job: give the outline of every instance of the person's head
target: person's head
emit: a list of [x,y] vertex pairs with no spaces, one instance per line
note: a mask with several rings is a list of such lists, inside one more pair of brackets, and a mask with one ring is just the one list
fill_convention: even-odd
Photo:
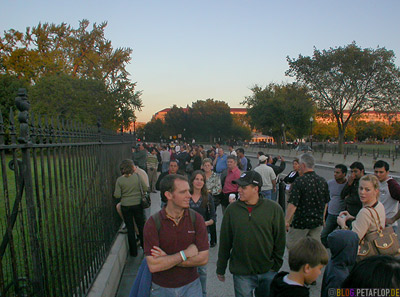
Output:
[[169,174],[176,174],[178,172],[179,166],[177,160],[171,160],[169,166],[169,171],[168,169]]
[[374,173],[377,177],[380,182],[382,182],[386,181],[389,177],[389,164],[381,159],[374,164]]
[[329,257],[327,251],[320,241],[317,240],[310,237],[305,237],[297,242],[289,251],[289,266],[291,271],[299,273],[304,277],[304,281],[306,284],[310,284],[314,282],[318,277],[321,273],[321,269],[328,263]]
[[253,204],[250,202],[258,201],[259,192],[260,192],[262,185],[263,184],[261,175],[258,172],[254,171],[247,171],[243,173],[242,173],[239,179],[234,180],[232,183],[238,185],[238,192],[240,196],[240,200],[244,202],[247,202]]
[[360,162],[354,162],[350,165],[351,173],[352,177],[357,180],[358,179],[360,179],[365,173],[364,165]]
[[150,152],[152,155],[156,155],[157,154],[157,150],[153,147],[150,148]]
[[315,160],[313,156],[312,155],[308,153],[305,153],[300,156],[299,161],[300,168],[300,172],[304,173],[309,171],[313,171],[314,169],[315,164]]
[[347,173],[347,166],[343,164],[338,164],[335,166],[334,173],[334,177],[337,182],[341,182],[345,180]]
[[264,152],[260,151],[257,153],[257,158],[261,157],[259,156],[265,155]]
[[212,160],[209,158],[205,158],[204,160],[203,158],[202,165],[202,169],[207,173],[211,171],[212,171],[213,167]]
[[189,208],[189,203],[191,195],[189,191],[190,189],[189,184],[187,178],[181,175],[175,174],[169,174],[162,179],[160,183],[160,187],[161,197],[167,200],[168,204],[172,204],[173,207],[180,208]]
[[266,163],[268,159],[268,157],[264,155],[262,155],[258,158],[261,165],[262,164],[266,164]]
[[220,147],[218,150],[218,154],[221,158],[224,154],[224,152],[223,148]]
[[237,156],[238,154],[238,157],[242,158],[244,155],[244,149],[243,148],[239,148],[236,150]]
[[231,153],[234,149],[233,150],[233,145],[230,145],[229,144],[228,149]]
[[139,146],[139,150],[144,150],[145,148],[143,143],[140,143]]
[[359,188],[358,190],[361,202],[365,205],[373,205],[379,198],[379,192],[380,188],[378,179],[375,175],[369,174],[362,177],[361,178],[359,182]]
[[380,255],[369,257],[359,262],[355,265],[346,279],[342,282],[342,288],[369,288],[392,289],[400,289],[400,259],[396,259],[395,257]]
[[293,170],[297,172],[298,170],[299,172],[300,167],[299,160],[300,159],[296,158],[293,160]]
[[120,165],[120,171],[122,175],[128,175],[133,173],[134,171],[134,162],[130,159],[125,159],[127,160],[123,160]]
[[206,178],[205,173],[201,170],[195,170],[191,176],[189,183],[190,187],[190,192],[192,193],[195,191],[200,191],[202,197],[205,198],[208,196],[208,190],[206,184]]
[[237,158],[233,155],[229,155],[227,158],[227,166],[229,170],[231,170],[235,168],[236,166],[237,168]]

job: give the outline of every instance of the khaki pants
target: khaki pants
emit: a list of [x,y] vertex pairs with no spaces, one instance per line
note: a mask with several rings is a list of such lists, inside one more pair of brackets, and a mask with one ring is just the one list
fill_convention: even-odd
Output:
[[291,249],[299,240],[308,236],[317,240],[321,242],[321,234],[323,227],[324,226],[320,226],[312,229],[300,229],[290,228],[286,238],[286,244],[288,249]]

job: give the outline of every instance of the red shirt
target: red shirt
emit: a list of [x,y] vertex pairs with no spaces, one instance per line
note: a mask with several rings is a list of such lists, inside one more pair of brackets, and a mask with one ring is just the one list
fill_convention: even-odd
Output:
[[[200,214],[196,212],[196,226],[194,229],[188,210],[185,210],[184,214],[178,225],[166,217],[165,207],[160,212],[160,218],[161,226],[158,234],[154,221],[152,217],[147,220],[144,229],[144,252],[146,256],[150,256],[152,246],[158,246],[169,255],[175,254],[182,250],[185,250],[190,244],[194,243],[197,247],[199,252],[209,250],[207,231],[204,220]],[[180,267],[176,266],[166,270],[152,274],[152,281],[160,286],[168,288],[177,288],[189,284],[198,278],[197,267]]]
[[239,168],[237,167],[236,167],[232,170],[228,170],[223,189],[223,193],[230,193],[237,192],[238,190],[238,185],[234,184],[232,184],[232,181],[240,178],[241,172]]

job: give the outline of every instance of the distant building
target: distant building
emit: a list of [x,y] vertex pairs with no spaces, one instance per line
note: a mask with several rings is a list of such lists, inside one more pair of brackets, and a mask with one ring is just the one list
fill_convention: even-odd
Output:
[[[352,117],[353,122],[355,120],[369,122],[382,122],[388,125],[392,124],[392,123],[400,121],[400,112],[393,113],[387,114],[389,113],[381,113],[374,111],[368,111],[366,112],[365,112],[361,115],[357,117]],[[319,112],[316,117],[316,121],[322,123],[326,123],[335,122],[335,120],[331,112],[329,111],[325,111],[323,112]],[[347,118],[349,113],[349,111],[344,111],[344,115],[346,119]]]
[[[400,112],[393,113],[389,114],[385,113],[381,113],[374,111],[367,111],[356,119],[360,121],[372,122],[370,121],[379,122],[383,122],[386,124],[391,124],[394,122],[400,121]],[[317,122],[325,123],[334,122],[335,120],[331,112],[329,111],[326,111],[317,113],[316,118]],[[166,108],[154,114],[153,119],[160,119],[164,121],[166,115],[172,108]],[[239,116],[247,114],[247,108],[230,108],[231,115],[239,115]],[[350,111],[345,111],[343,116],[347,117]],[[183,111],[187,112],[188,108],[183,108]]]

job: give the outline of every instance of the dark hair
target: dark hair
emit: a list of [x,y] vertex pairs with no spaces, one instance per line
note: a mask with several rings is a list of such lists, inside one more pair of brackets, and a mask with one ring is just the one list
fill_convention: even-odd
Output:
[[230,159],[234,160],[236,162],[237,161],[237,157],[233,155],[228,155],[227,158],[227,160]]
[[400,288],[400,260],[395,258],[395,257],[383,255],[378,255],[369,257],[359,262],[355,265],[346,279],[342,282],[342,288]]
[[299,159],[298,158],[294,158],[292,162],[292,163],[297,162],[299,165]]
[[257,153],[259,156],[265,155],[264,152],[260,151]]
[[134,162],[130,159],[125,159],[127,160],[123,160],[120,165],[120,170],[121,174],[125,175],[126,174],[132,174],[134,171]]
[[187,178],[184,176],[177,174],[169,174],[162,178],[162,179],[160,182],[160,191],[161,197],[165,200],[163,201],[167,201],[165,194],[167,191],[171,193],[175,191],[175,180],[182,180],[188,182]]
[[289,264],[290,270],[298,272],[304,265],[308,264],[312,267],[322,264],[323,265],[327,265],[329,258],[327,251],[320,241],[317,240],[310,237],[305,237],[297,242],[289,251]]
[[365,171],[364,165],[360,162],[356,162],[358,161],[354,162],[350,165],[350,169],[359,169],[361,171]]
[[335,167],[335,169],[340,169],[343,174],[347,174],[347,166],[343,164],[337,164]]
[[196,176],[200,174],[203,178],[204,184],[201,190],[201,192],[202,202],[201,207],[206,209],[208,202],[208,190],[206,184],[206,177],[204,171],[200,170],[197,170],[192,173],[189,183],[190,187],[190,192],[192,195],[194,190],[193,187],[193,183],[196,177]]
[[170,164],[172,162],[175,162],[179,167],[179,161],[176,159],[172,160],[170,160]]
[[240,153],[244,154],[244,149],[242,148],[238,148],[237,150],[236,148],[236,152],[240,152]]
[[385,171],[389,171],[389,164],[386,162],[382,160],[378,160],[374,165],[373,169],[374,168],[375,169],[376,168],[380,168],[384,167],[385,169]]

